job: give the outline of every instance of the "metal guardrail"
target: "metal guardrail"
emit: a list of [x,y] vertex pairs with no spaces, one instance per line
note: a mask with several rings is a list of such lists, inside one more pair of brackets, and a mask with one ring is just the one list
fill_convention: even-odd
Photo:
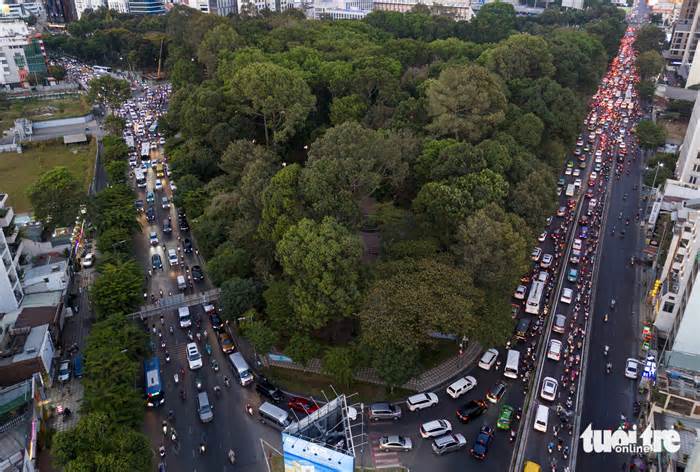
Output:
[[160,299],[154,304],[144,305],[140,311],[127,315],[127,319],[144,319],[159,315],[167,310],[184,306],[190,306],[198,304],[204,304],[218,300],[220,296],[220,289],[216,288],[202,293],[189,295],[177,294]]

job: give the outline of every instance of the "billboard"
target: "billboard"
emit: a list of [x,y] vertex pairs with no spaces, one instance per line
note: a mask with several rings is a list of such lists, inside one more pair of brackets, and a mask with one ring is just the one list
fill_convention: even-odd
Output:
[[562,7],[566,8],[583,9],[583,4],[584,4],[583,0],[562,0]]
[[282,433],[284,461],[284,472],[353,472],[354,468],[354,457],[350,455],[328,447],[296,437],[286,433]]

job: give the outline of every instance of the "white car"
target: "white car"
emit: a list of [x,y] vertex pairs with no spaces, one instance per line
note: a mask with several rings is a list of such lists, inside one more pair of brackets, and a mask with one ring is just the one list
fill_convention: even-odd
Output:
[[632,379],[637,379],[638,376],[639,364],[638,360],[631,358],[627,358],[625,366],[625,377]]
[[190,370],[194,370],[202,368],[203,364],[202,361],[202,357],[198,349],[197,345],[193,342],[194,343],[188,343],[186,347],[188,364]]
[[551,267],[552,264],[554,259],[552,255],[550,254],[544,254],[540,263],[540,266],[545,269]]
[[63,382],[67,382],[70,378],[70,362],[69,360],[65,360],[60,363],[59,368],[58,377],[58,381]]
[[565,174],[566,176],[570,176],[572,173],[572,169],[568,167],[565,170]]
[[477,384],[476,379],[472,376],[467,376],[461,378],[454,382],[446,388],[446,392],[451,398],[456,399],[473,389]]
[[162,181],[159,179],[158,178],[155,182],[155,189],[156,191],[164,189],[163,188]]
[[542,249],[538,247],[537,247],[535,248],[534,248],[531,254],[531,260],[534,261],[538,261],[542,254]]
[[523,285],[519,285],[516,289],[516,290],[514,294],[514,298],[522,300],[524,300],[527,292],[527,287]]
[[479,367],[485,370],[490,370],[495,363],[499,354],[498,350],[494,348],[490,348],[483,354],[478,364]]
[[574,186],[580,188],[582,185],[582,179],[578,178],[577,177],[574,181]]
[[548,359],[556,361],[559,361],[561,357],[562,345],[561,341],[555,339],[551,339],[549,345],[547,356]]
[[[573,171],[572,175],[575,177],[579,177],[581,173],[581,172],[580,168],[575,168]],[[578,186],[580,187],[580,183]],[[579,179],[578,179],[576,180],[581,180]]]
[[421,437],[426,438],[436,437],[441,436],[448,433],[452,431],[452,427],[451,423],[447,420],[443,419],[439,419],[424,423],[420,427],[420,431]]
[[438,404],[438,398],[436,394],[431,392],[417,394],[412,396],[407,399],[407,406],[410,411],[416,411],[431,407]]
[[582,249],[582,240],[577,238],[575,238],[573,244],[573,248],[574,250],[581,251]]
[[563,303],[569,304],[572,302],[573,298],[573,290],[569,288],[564,288],[562,292],[562,294],[560,300]]
[[542,389],[541,387],[540,397],[545,400],[551,401],[555,400],[558,387],[558,381],[551,377],[545,377],[543,380]]
[[94,253],[88,253],[82,258],[81,265],[83,268],[87,268],[92,266],[94,263],[95,258]]
[[149,240],[151,245],[156,246],[159,244],[159,240],[157,234],[157,232],[153,231],[149,233]]
[[174,266],[179,264],[178,259],[177,252],[173,249],[169,249],[168,252],[168,259],[170,266]]
[[545,231],[539,235],[538,240],[539,242],[543,242],[545,241],[547,236],[547,232]]

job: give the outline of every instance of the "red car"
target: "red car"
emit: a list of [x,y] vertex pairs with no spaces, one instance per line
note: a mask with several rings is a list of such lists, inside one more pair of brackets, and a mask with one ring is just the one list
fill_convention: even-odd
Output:
[[288,408],[297,412],[306,414],[310,414],[319,409],[319,406],[310,400],[302,397],[292,397],[288,402]]

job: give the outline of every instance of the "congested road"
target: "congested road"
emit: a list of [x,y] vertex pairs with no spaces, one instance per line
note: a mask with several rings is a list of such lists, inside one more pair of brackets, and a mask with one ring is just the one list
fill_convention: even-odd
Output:
[[[629,316],[635,287],[630,257],[636,252],[636,232],[640,218],[638,186],[640,164],[635,139],[630,132],[639,117],[639,106],[634,87],[637,77],[634,68],[633,33],[630,29],[623,39],[619,52],[592,101],[592,108],[586,121],[588,135],[578,139],[574,160],[568,161],[562,185],[572,198],[570,187],[573,182],[577,196],[566,201],[556,214],[565,221],[545,239],[554,239],[554,259],[558,268],[556,281],[550,280],[548,289],[555,288],[549,318],[541,317],[546,331],[536,352],[540,361],[534,380],[532,396],[526,411],[517,463],[529,460],[554,470],[566,470],[570,467],[572,450],[576,453],[578,428],[588,425],[580,422],[581,401],[585,396],[579,387],[582,376],[612,394],[627,397],[628,410],[632,408],[634,381],[624,376],[627,357],[634,358],[632,349],[616,342],[608,326],[619,326],[629,340],[634,340],[633,321]],[[581,175],[576,181],[574,161],[583,163]],[[605,424],[605,428],[618,428],[621,412],[617,412],[617,422]],[[595,327],[594,336],[590,336],[591,324]],[[546,243],[543,252],[553,249]],[[620,388],[611,390],[611,383]]]

